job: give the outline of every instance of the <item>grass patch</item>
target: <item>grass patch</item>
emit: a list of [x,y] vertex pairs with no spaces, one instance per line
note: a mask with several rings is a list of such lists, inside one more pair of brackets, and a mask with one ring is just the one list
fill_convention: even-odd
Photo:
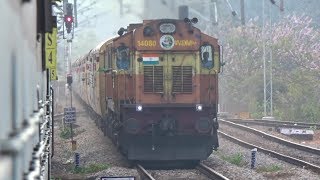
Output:
[[70,150],[65,150],[63,154],[64,156],[62,157],[66,157],[64,158],[68,159],[74,158],[74,152]]
[[60,137],[64,139],[69,139],[71,136],[71,128],[69,127],[67,127],[63,129],[60,133]]
[[230,163],[238,166],[242,166],[246,164],[243,158],[243,155],[240,153],[236,153],[238,154],[234,154],[229,156],[222,156],[222,159]]
[[90,164],[90,165],[83,167],[74,168],[73,171],[74,173],[79,174],[89,174],[101,171],[102,170],[109,168],[111,166],[104,164]]
[[[71,128],[68,126],[61,130],[60,135],[61,138],[66,139],[70,139],[71,137]],[[80,130],[76,129],[73,129],[73,137],[75,137],[80,134],[86,131],[85,129],[78,129]]]
[[51,180],[62,180],[62,178],[56,178],[52,176],[50,179]]
[[282,170],[282,167],[277,165],[268,165],[270,166],[265,166],[259,167],[257,168],[257,172],[274,172]]

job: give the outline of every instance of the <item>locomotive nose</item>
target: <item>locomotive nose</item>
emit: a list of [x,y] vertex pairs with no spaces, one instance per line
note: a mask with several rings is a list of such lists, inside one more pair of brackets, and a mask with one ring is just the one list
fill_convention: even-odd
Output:
[[161,130],[166,132],[170,131],[173,132],[176,128],[176,120],[170,116],[165,116],[167,117],[163,117],[160,121],[160,128]]

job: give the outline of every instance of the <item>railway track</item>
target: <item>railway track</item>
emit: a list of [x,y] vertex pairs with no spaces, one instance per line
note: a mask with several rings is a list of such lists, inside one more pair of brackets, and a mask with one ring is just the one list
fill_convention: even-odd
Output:
[[315,148],[307,146],[292,142],[286,140],[260,131],[253,128],[242,125],[227,121],[223,120],[220,120],[220,123],[228,125],[233,127],[238,128],[243,130],[254,134],[260,136],[264,138],[290,147],[303,151],[314,154],[320,156],[320,149]]
[[202,163],[201,163],[195,168],[197,169],[201,172],[207,176],[211,179],[218,180],[229,180],[228,178],[217,172],[213,170],[213,169]]
[[[211,168],[206,165],[202,163],[200,163],[196,168],[196,169],[209,178],[215,180],[229,180],[228,178],[217,172]],[[137,163],[136,168],[142,180],[156,180],[142,165],[138,164]]]
[[[240,138],[243,142],[247,141],[253,144],[245,145],[245,146],[249,148],[253,148],[258,147],[264,152],[268,154],[272,154],[279,159],[284,160],[287,162],[297,165],[301,167],[310,169],[320,174],[320,161],[319,157],[320,153],[320,149],[318,149],[291,142],[268,134],[249,127],[231,122],[220,120],[220,135],[227,138],[231,140],[230,137],[227,137],[228,133]],[[238,141],[240,145],[244,145]],[[295,148],[296,150],[292,149]]]
[[139,164],[138,165],[137,163],[136,168],[142,180],[155,180],[155,178],[149,173],[147,171],[144,167]]
[[229,140],[239,145],[250,149],[257,148],[258,152],[263,152],[263,153],[284,161],[289,163],[300,167],[303,168],[311,170],[317,173],[320,173],[320,166],[304,161],[299,159],[282,154],[268,149],[257,146],[236,138],[220,131],[218,132],[220,136]]
[[316,129],[320,129],[320,124],[312,123],[295,122],[285,121],[270,120],[254,119],[250,120],[236,119],[224,119],[227,121],[233,122],[239,124],[246,124],[257,125],[273,127],[282,126],[280,127],[295,128],[306,128],[315,127]]

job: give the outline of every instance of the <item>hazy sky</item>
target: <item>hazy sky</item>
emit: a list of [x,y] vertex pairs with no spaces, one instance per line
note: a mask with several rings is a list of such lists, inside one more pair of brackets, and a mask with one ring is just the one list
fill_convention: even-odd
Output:
[[[78,20],[79,26],[75,30],[75,35],[73,41],[72,48],[72,52],[73,60],[89,52],[91,49],[96,47],[99,43],[111,38],[117,36],[117,31],[122,27],[126,28],[130,23],[138,23],[142,21],[141,18],[143,10],[143,0],[134,0],[135,4],[127,0],[123,0],[123,16],[120,16],[120,5],[119,0],[78,0]],[[128,4],[132,4],[129,8]],[[73,3],[73,0],[68,1]],[[93,4],[93,2],[97,2]]]
[[98,16],[95,24],[95,28],[94,28],[97,33],[99,39],[108,39],[117,35],[117,32],[120,27],[124,27],[124,28],[130,23],[137,23],[141,22],[140,16],[142,15],[143,7],[142,0],[133,0],[136,2],[131,4],[129,8],[127,4],[131,1],[123,0],[123,16],[120,16],[120,5],[118,0],[97,0],[97,6],[100,16]]

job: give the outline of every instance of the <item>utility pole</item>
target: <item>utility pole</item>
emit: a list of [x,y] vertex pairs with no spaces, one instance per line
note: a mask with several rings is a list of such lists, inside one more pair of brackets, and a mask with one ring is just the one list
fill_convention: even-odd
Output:
[[66,8],[67,6],[68,0],[63,0],[63,12],[65,13],[66,12]]
[[213,20],[213,23],[211,24],[216,25],[218,24],[218,19],[217,4],[217,0],[211,0],[211,4],[210,7],[211,5],[210,12],[210,19]]
[[78,27],[78,23],[77,12],[77,0],[74,0],[74,15],[75,19],[74,17],[75,21],[75,27],[77,28]]
[[119,0],[120,11],[120,15],[122,18],[123,14],[123,0]]
[[280,0],[280,12],[283,12],[284,10],[284,0]]
[[266,49],[265,44],[265,0],[262,0],[262,22],[263,20],[262,28],[262,32],[263,54],[263,73],[264,89],[264,115],[266,118],[267,114],[267,108],[266,91],[266,65],[265,54],[266,56],[265,47]]
[[269,99],[268,97],[269,104],[269,108],[270,116],[273,116],[273,81],[272,83],[273,78],[272,69],[273,57],[272,44],[273,46],[272,37],[272,18],[271,14],[272,16],[271,9],[271,4],[269,4],[269,17],[270,31],[270,35],[269,39],[270,41],[270,45],[269,49],[270,55],[269,71],[270,75],[269,84]]
[[245,11],[244,4],[244,0],[240,0],[241,14],[241,24],[244,25],[245,25]]
[[272,79],[273,81],[272,65],[273,61],[272,42],[272,29],[271,31],[272,25],[272,14],[271,9],[272,4],[268,5],[269,10],[268,15],[269,13],[269,27],[270,35],[268,38],[270,41],[270,46],[268,47],[269,53],[269,60],[270,61],[266,62],[266,41],[265,32],[266,30],[265,25],[266,21],[265,14],[265,0],[263,0],[263,4],[262,5],[263,9],[262,14],[263,23],[262,30],[263,50],[263,66],[264,86],[264,117],[271,116],[272,118],[273,114],[273,84]]

